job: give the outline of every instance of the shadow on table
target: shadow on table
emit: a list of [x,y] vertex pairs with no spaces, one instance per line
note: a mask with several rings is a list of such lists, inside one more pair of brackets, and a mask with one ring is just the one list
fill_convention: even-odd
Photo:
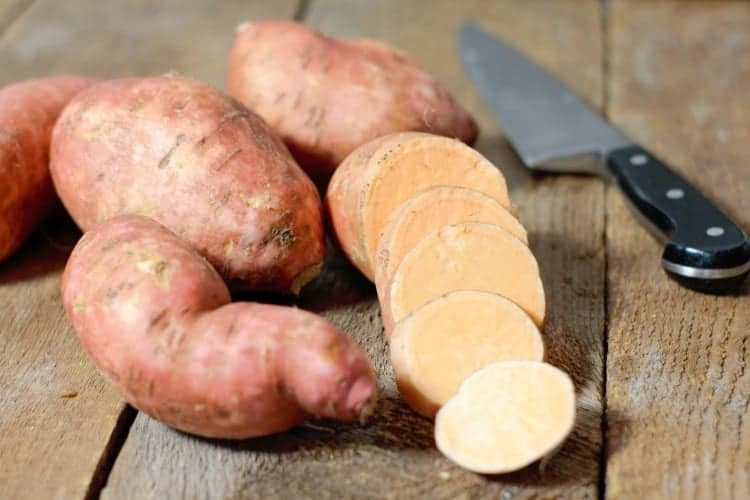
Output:
[[80,237],[81,233],[73,221],[61,207],[36,230],[22,246],[18,249],[5,261],[0,264],[0,285],[23,281],[61,271],[64,267],[70,253]]

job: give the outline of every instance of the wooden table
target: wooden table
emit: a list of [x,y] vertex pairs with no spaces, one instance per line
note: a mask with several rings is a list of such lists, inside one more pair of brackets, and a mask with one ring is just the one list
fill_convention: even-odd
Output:
[[483,132],[477,148],[504,170],[541,267],[548,298],[548,321],[545,332],[550,361],[571,373],[577,385],[579,417],[573,435],[551,461],[507,476],[485,477],[463,471],[441,456],[434,448],[431,423],[413,414],[397,396],[373,288],[336,254],[330,254],[325,273],[301,298],[302,305],[322,313],[357,338],[378,368],[383,400],[374,419],[364,427],[315,422],[275,437],[237,442],[198,439],[174,431],[128,407],[100,377],[79,346],[63,312],[58,291],[61,269],[77,234],[63,218],[50,222],[11,260],[0,265],[0,497],[9,498],[297,498],[512,498],[516,497],[617,498],[750,498],[750,371],[745,372],[750,334],[749,286],[732,296],[705,296],[677,286],[659,270],[660,247],[632,220],[616,190],[589,177],[532,175],[522,168],[461,69],[455,48],[456,28],[470,17],[521,47],[578,91],[619,126],[669,162],[711,196],[746,228],[750,228],[750,3],[722,1],[601,1],[255,0],[198,1],[0,0],[0,84],[45,74],[80,72],[101,76],[144,75],[176,70],[223,87],[226,56],[235,25],[244,20],[270,17],[297,18],[334,35],[378,37],[400,47],[429,67],[479,119]]

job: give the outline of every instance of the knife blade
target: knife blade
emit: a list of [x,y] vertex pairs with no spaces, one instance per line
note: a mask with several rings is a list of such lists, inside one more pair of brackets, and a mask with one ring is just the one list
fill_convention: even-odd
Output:
[[530,168],[549,171],[591,173],[599,175],[618,185],[638,219],[664,244],[661,262],[668,274],[684,285],[703,292],[721,293],[738,287],[750,271],[750,243],[745,232],[702,193],[647,150],[630,140],[557,79],[509,44],[469,23],[463,26],[459,34],[459,49],[466,71],[501,125],[508,139],[524,165]]

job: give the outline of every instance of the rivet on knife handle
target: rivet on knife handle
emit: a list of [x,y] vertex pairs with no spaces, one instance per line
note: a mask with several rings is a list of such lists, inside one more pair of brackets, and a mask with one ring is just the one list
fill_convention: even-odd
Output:
[[662,265],[671,275],[690,287],[705,291],[722,291],[736,286],[750,271],[750,244],[746,235],[733,221],[701,193],[658,159],[639,146],[630,146],[611,151],[607,154],[606,165],[635,211],[666,245],[662,255]]

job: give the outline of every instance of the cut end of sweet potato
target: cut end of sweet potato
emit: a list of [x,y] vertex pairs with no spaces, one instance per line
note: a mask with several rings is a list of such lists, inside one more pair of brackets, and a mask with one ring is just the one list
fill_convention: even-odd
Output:
[[368,162],[374,165],[372,179],[362,208],[363,236],[370,265],[374,269],[379,238],[391,216],[403,203],[416,194],[431,187],[446,185],[470,188],[485,193],[507,208],[511,208],[506,181],[500,170],[476,151],[458,140],[422,133],[411,132],[389,136],[374,153]]
[[484,222],[498,225],[525,243],[528,243],[526,231],[516,217],[494,198],[474,189],[452,186],[436,186],[420,193],[411,198],[394,213],[386,227],[379,241],[377,255],[376,284],[380,289],[389,282],[396,268],[406,253],[419,243],[425,236],[443,226],[465,222]]
[[449,293],[425,304],[397,324],[390,338],[391,355],[399,389],[407,403],[420,414],[430,417],[457,392],[462,382],[479,369],[494,362],[506,360],[530,360],[541,361],[544,356],[544,346],[540,332],[524,311],[505,297],[493,293],[471,290],[461,290]]
[[554,451],[572,430],[575,419],[575,392],[573,384],[567,374],[549,364],[532,361],[504,361],[489,365],[475,373],[462,384],[458,393],[445,404],[436,415],[435,438],[438,449],[455,463],[471,471],[488,474],[505,473],[520,469]]
[[497,225],[477,222],[468,222],[443,227],[431,233],[404,256],[382,298],[383,315],[386,331],[391,331],[394,325],[413,311],[433,299],[454,290],[469,289],[488,291],[503,295],[521,307],[531,318],[537,326],[542,326],[545,312],[545,297],[537,263],[527,245]]

